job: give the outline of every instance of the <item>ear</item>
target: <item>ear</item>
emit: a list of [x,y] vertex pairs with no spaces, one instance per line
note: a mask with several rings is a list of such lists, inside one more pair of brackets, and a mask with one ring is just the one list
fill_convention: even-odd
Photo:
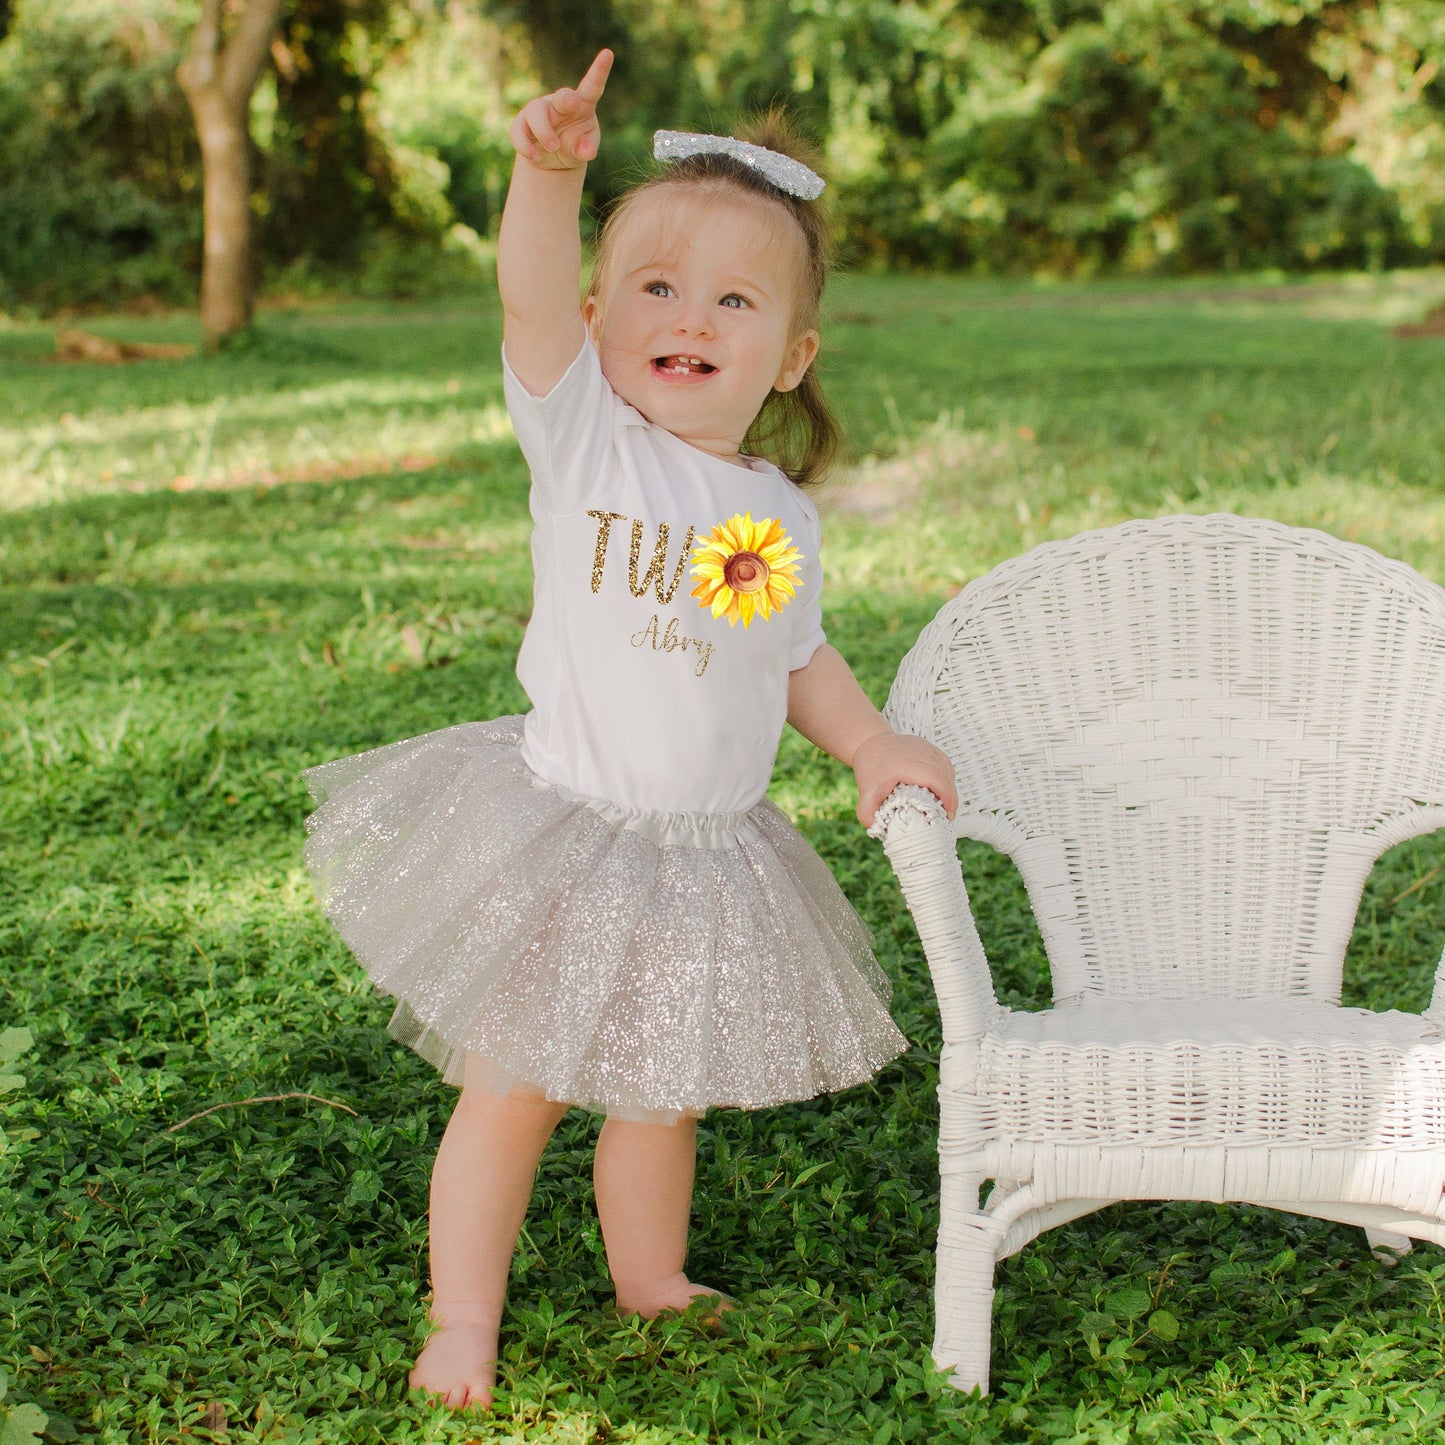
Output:
[[808,328],[795,339],[784,356],[783,364],[773,385],[776,391],[785,392],[795,389],[801,382],[818,351],[820,339],[817,330]]

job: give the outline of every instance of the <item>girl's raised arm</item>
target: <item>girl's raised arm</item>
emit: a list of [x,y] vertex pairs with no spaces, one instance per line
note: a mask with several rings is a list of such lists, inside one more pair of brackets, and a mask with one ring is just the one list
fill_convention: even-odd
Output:
[[581,258],[578,217],[587,161],[596,156],[601,133],[595,112],[614,58],[610,50],[601,50],[575,90],[565,88],[532,100],[518,113],[508,132],[517,154],[500,229],[498,248],[498,282],[504,313],[504,341],[508,363],[529,392],[541,396],[550,391],[576,355],[584,334],[579,297]]

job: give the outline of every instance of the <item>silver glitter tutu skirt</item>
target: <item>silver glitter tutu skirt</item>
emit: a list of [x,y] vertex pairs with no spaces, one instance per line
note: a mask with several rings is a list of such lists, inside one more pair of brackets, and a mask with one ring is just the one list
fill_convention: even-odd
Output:
[[645,813],[577,795],[537,777],[520,758],[521,718],[512,717],[451,727],[314,767],[303,775],[318,805],[308,819],[305,857],[323,907],[378,989],[399,1000],[388,1030],[435,1066],[447,1082],[504,1094],[515,1087],[624,1118],[667,1120],[715,1106],[757,1107],[809,1098],[865,1081],[908,1046],[885,1007],[892,988],[873,956],[866,930],[823,862],[780,810],[766,798],[742,814]]

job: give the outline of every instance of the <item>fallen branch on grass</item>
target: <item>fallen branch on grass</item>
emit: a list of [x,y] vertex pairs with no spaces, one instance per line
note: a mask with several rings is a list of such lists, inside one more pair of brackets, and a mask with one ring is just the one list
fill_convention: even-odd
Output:
[[244,1100],[223,1103],[212,1106],[162,1131],[162,1134],[174,1132],[203,1117],[219,1110],[256,1104],[282,1101],[297,1098],[312,1100],[330,1105],[356,1116],[357,1111],[339,1102],[326,1099],[304,1092],[294,1091],[285,1094],[270,1096],[258,1096]]
[[119,341],[78,330],[66,330],[58,333],[55,342],[55,350],[49,360],[106,364],[118,364],[147,359],[182,359],[194,355],[196,349],[193,345],[178,343],[136,343]]

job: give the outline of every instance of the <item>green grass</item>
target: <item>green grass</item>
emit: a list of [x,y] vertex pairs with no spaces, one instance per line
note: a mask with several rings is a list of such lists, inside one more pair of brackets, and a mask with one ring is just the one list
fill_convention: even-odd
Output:
[[[525,472],[501,412],[496,308],[271,312],[256,346],[223,359],[104,369],[47,365],[45,328],[0,328],[0,1022],[33,1031],[24,1088],[0,1097],[9,1143],[0,1154],[0,1358],[10,1395],[50,1413],[53,1440],[206,1441],[206,1406],[220,1402],[230,1441],[1245,1441],[1436,1440],[1445,1424],[1445,1262],[1431,1246],[1384,1270],[1356,1230],[1244,1208],[1122,1205],[1048,1235],[999,1268],[992,1397],[970,1400],[942,1387],[927,1366],[936,1214],[935,1007],[913,931],[881,854],[852,819],[851,778],[792,734],[785,738],[773,791],[834,868],[874,931],[912,1050],[870,1086],[801,1106],[713,1115],[703,1124],[692,1269],[744,1300],[717,1338],[687,1320],[638,1325],[612,1315],[587,1173],[595,1121],[569,1118],[545,1158],[505,1320],[504,1398],[490,1424],[467,1424],[407,1400],[405,1374],[424,1331],[428,1169],[455,1094],[384,1033],[389,1011],[319,915],[301,865],[304,766],[392,739],[525,705],[512,669],[530,603]],[[1409,276],[1309,284],[1279,300],[1244,285],[1017,287],[949,280],[846,278],[835,288],[825,362],[854,453],[826,514],[829,631],[878,701],[917,630],[960,584],[1034,542],[1138,515],[1226,509],[1317,525],[1404,558],[1443,582],[1445,341],[1396,341],[1386,325],[1440,295],[1438,278]],[[1348,957],[1347,1002],[1419,1009],[1445,939],[1445,846],[1438,836],[1393,849],[1372,878]],[[1039,940],[1010,864],[969,846],[969,882],[1006,1002],[1038,1001],[1046,990]],[[191,317],[92,322],[128,339],[194,338]],[[210,1105],[296,1091],[318,1096],[225,1109],[164,1132]]]

